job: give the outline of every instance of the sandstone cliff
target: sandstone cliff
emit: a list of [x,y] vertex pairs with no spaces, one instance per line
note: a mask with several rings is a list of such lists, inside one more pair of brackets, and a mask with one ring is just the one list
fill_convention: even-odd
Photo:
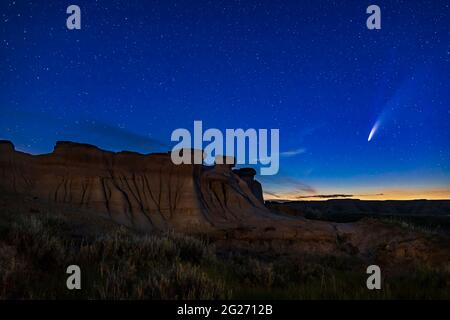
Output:
[[263,203],[261,186],[254,179],[255,172],[245,170],[233,172],[230,166],[218,165],[211,167],[199,165],[174,165],[171,161],[169,153],[144,155],[136,153],[126,152],[113,153],[101,150],[94,146],[69,142],[58,142],[51,154],[35,156],[15,151],[12,142],[0,141],[0,188],[15,193],[32,195],[49,202],[66,203],[80,208],[91,209],[98,213],[107,215],[114,221],[143,230],[171,228],[182,229],[205,229],[244,224],[266,217],[270,214]]

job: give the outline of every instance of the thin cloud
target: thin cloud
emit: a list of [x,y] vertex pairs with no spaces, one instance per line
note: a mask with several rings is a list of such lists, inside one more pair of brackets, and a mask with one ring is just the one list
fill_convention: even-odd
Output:
[[351,198],[355,196],[351,194],[322,194],[320,195],[301,196],[297,196],[296,199],[307,199],[312,198],[329,199],[348,198]]
[[260,176],[259,179],[263,184],[263,185],[267,185],[273,189],[282,189],[287,191],[274,192],[275,194],[296,193],[311,194],[315,194],[316,190],[311,186],[302,182],[297,179],[291,177],[285,176],[280,176]]
[[267,195],[269,195],[276,198],[280,198],[280,196],[275,192],[270,191],[266,190],[264,190],[264,194]]
[[[36,131],[43,135],[43,126],[47,132],[46,139],[63,140],[93,144],[108,150],[119,151],[124,150],[150,153],[151,152],[165,152],[171,149],[169,144],[153,138],[149,136],[138,133],[128,129],[106,123],[92,118],[88,119],[84,118],[74,119],[72,121],[62,120],[48,113],[42,112],[29,113],[5,111],[3,115],[2,121],[7,120],[8,122],[19,123],[26,120],[33,120],[36,124]],[[23,137],[22,140],[29,141],[30,137]],[[90,141],[84,141],[87,135]],[[40,153],[45,150],[39,150]]]
[[283,152],[280,153],[281,158],[282,157],[291,157],[297,155],[302,154],[306,152],[306,149],[302,148],[297,149]]
[[156,149],[167,148],[168,150],[169,146],[168,145],[160,141],[131,131],[126,129],[104,123],[98,121],[94,122],[85,121],[85,122],[79,125],[80,128],[89,132],[96,135],[101,136],[107,137],[111,139],[117,143],[118,142],[124,146],[128,146],[133,148],[146,149],[150,151]]

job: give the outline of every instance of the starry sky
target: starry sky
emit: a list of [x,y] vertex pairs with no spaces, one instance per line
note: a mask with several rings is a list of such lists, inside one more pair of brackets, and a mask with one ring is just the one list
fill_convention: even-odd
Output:
[[[145,153],[170,150],[170,134],[177,128],[193,129],[193,120],[202,120],[205,128],[280,128],[280,172],[275,176],[260,176],[267,198],[311,199],[342,198],[378,199],[450,198],[450,9],[448,1],[435,0],[375,1],[354,0],[344,1],[252,1],[215,0],[211,1],[119,1],[107,0],[39,1],[1,0],[0,5],[0,139],[12,140],[18,150],[35,154],[51,152],[56,140],[68,140],[93,144],[108,150],[130,150]],[[372,4],[380,5],[382,18],[382,30],[368,30],[366,8]],[[68,30],[66,8],[73,3],[81,7],[81,30]],[[367,137],[375,125],[376,130],[369,142]]]

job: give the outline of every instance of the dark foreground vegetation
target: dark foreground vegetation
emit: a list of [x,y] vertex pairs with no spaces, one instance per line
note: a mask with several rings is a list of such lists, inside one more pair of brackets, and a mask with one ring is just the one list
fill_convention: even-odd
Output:
[[[359,259],[327,256],[287,256],[274,253],[256,256],[249,252],[234,252],[217,249],[208,239],[195,238],[171,233],[148,235],[140,234],[123,227],[115,226],[100,235],[88,234],[80,236],[79,227],[65,216],[28,212],[24,214],[0,215],[0,299],[7,299],[240,299],[383,299],[401,298],[413,299],[450,298],[450,278],[448,273],[418,269],[413,272],[400,272],[384,275],[382,291],[369,291],[366,287],[365,265]],[[72,264],[80,265],[82,272],[82,289],[70,291],[66,287],[66,267]]]

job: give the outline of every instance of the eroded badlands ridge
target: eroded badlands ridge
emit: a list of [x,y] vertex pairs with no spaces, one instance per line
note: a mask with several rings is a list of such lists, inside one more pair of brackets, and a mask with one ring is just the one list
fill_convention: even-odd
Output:
[[68,204],[107,215],[117,222],[140,229],[149,230],[153,228],[200,229],[250,223],[270,214],[263,204],[261,186],[254,178],[255,172],[251,169],[233,171],[230,165],[217,165],[213,167],[198,165],[174,165],[171,161],[169,153],[144,155],[136,153],[126,152],[113,153],[101,150],[94,146],[69,142],[58,142],[55,147],[53,153],[35,156],[16,151],[10,141],[0,141],[0,187],[11,192],[35,196],[44,201]]

